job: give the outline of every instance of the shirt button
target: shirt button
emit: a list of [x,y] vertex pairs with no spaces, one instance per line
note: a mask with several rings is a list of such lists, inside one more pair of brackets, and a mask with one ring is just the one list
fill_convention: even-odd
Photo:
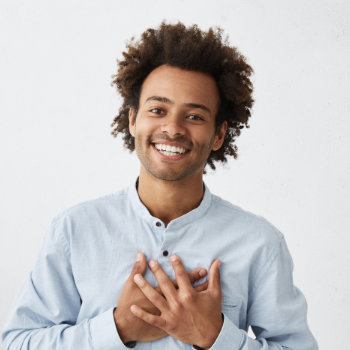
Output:
[[157,221],[156,224],[157,227],[160,227],[161,226],[161,222]]
[[166,249],[164,252],[163,250],[163,256],[165,256],[165,257],[169,255],[169,253]]

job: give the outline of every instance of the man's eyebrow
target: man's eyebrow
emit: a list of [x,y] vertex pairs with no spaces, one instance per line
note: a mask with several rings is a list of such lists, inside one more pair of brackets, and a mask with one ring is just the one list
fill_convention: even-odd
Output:
[[[169,104],[173,104],[175,103],[166,97],[156,96],[150,96],[152,97],[148,97],[145,102],[152,101],[152,100],[161,102]],[[185,103],[184,106],[191,108],[198,108],[203,110],[209,113],[211,113],[211,110],[206,106],[202,104],[192,103]]]
[[191,103],[186,103],[185,106],[187,107],[194,108],[198,108],[208,112],[209,113],[211,113],[210,109],[204,105],[203,104]]
[[169,99],[165,97],[157,96],[150,96],[152,97],[148,97],[145,102],[151,101],[153,100],[169,104],[173,104],[173,102]]

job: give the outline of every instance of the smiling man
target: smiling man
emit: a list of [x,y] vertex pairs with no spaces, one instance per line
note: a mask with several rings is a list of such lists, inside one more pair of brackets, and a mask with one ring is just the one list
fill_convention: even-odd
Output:
[[[215,126],[215,118],[219,104],[219,93],[214,79],[208,75],[202,73],[184,70],[166,65],[162,65],[150,73],[143,84],[136,126],[136,113],[133,107],[130,108],[130,133],[135,137],[136,151],[141,163],[141,178],[149,176],[152,182],[154,178],[170,181],[178,181],[195,177],[194,185],[200,186],[204,166],[212,150],[220,149],[227,126],[227,122],[221,124],[221,133],[216,133]],[[152,95],[161,94],[162,96]]]
[[[196,26],[186,27],[180,23],[173,25],[162,23],[159,28],[145,30],[140,40],[130,42],[113,80],[124,101],[112,125],[114,137],[122,133],[125,145],[131,151],[135,150],[140,161],[140,173],[131,186],[125,190],[76,205],[61,212],[53,220],[34,268],[17,299],[17,304],[2,334],[6,349],[81,349],[86,350],[143,349],[294,350],[317,350],[317,344],[307,325],[305,296],[293,285],[293,263],[282,233],[265,219],[213,195],[203,181],[206,165],[215,170],[215,162],[225,162],[229,156],[238,157],[235,139],[248,122],[253,101],[250,77],[252,70],[242,55],[224,40],[220,29],[203,32]],[[248,337],[248,326],[253,330],[255,337]]]
[[169,222],[187,213],[199,205],[203,197],[203,171],[210,153],[219,149],[222,145],[227,127],[226,121],[217,127],[215,121],[219,106],[219,92],[214,79],[209,75],[194,71],[189,71],[164,64],[156,68],[148,75],[143,84],[137,114],[134,106],[129,109],[130,133],[135,139],[136,151],[141,163],[138,192],[140,199],[150,211],[153,216],[162,220],[166,226]]

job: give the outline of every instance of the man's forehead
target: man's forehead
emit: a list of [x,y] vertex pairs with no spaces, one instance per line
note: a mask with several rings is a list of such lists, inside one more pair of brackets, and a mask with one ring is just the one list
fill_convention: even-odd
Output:
[[187,104],[193,104],[204,105],[209,110],[213,108],[213,106],[207,106],[219,103],[219,91],[215,79],[208,74],[195,71],[191,71],[166,65],[162,65],[153,70],[146,78],[142,86],[140,100],[143,103],[154,100],[170,104],[175,102],[179,102]]

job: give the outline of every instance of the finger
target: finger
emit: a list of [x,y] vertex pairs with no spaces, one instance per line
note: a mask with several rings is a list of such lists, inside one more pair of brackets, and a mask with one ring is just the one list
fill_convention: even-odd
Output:
[[143,310],[143,309],[136,305],[131,305],[130,309],[133,314],[147,323],[153,326],[163,329],[166,323],[164,319],[160,316],[153,315]]
[[173,254],[170,258],[175,274],[177,283],[180,289],[192,289],[192,287],[190,279],[181,260],[178,256],[174,255]]
[[139,274],[144,275],[144,274],[146,270],[146,259],[144,254],[140,252],[138,252],[136,257],[136,261],[130,274],[129,279],[133,280],[133,278],[135,274]]
[[[196,282],[204,277],[207,273],[206,269],[202,268],[196,268],[196,269],[192,271],[189,273],[188,274],[189,277],[192,285]],[[174,280],[172,280],[172,282],[175,288],[176,288],[177,290],[178,286],[176,279]]]
[[159,286],[154,286],[153,288],[161,295],[165,298],[165,296],[164,296],[162,291]]
[[209,282],[207,281],[204,282],[204,283],[194,286],[194,288],[197,292],[201,292],[207,289],[208,287]]
[[158,287],[160,286],[154,286],[156,287],[152,287],[160,294],[162,294],[162,292],[160,288]]
[[156,279],[157,279],[158,285],[166,299],[172,302],[175,299],[176,295],[176,289],[171,281],[167,275],[163,270],[159,264],[159,263],[152,259],[149,263],[150,268]]
[[209,270],[209,282],[208,289],[215,292],[216,291],[217,291],[221,294],[220,274],[219,268],[221,264],[221,261],[217,259],[212,263],[212,264]]
[[163,296],[156,291],[144,278],[142,275],[138,274],[137,273],[134,277],[134,281],[141,290],[146,297],[152,304],[162,312],[163,311],[167,309],[167,305],[166,301]]
[[207,273],[206,269],[202,268],[198,268],[188,273],[188,276],[190,280],[191,284],[193,284],[204,277]]

